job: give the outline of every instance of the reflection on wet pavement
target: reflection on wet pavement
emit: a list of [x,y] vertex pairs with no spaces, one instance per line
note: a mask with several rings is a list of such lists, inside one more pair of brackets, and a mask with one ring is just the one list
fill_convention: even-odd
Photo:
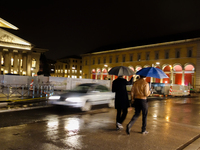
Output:
[[[47,121],[36,122],[25,125],[2,128],[1,127],[0,134],[5,136],[0,136],[0,141],[1,149],[15,149],[60,150],[84,150],[93,149],[97,150],[108,149],[124,150],[129,149],[133,149],[147,150],[145,149],[161,150],[176,149],[183,144],[187,142],[198,134],[200,130],[200,106],[198,98],[188,99],[190,98],[183,98],[149,101],[149,111],[147,119],[147,129],[150,133],[147,135],[140,134],[142,122],[141,124],[141,115],[132,127],[130,136],[127,136],[125,130],[116,131],[115,126],[116,110],[111,108],[106,108],[106,111],[102,109],[91,111],[87,113],[66,115],[60,117],[56,115],[49,115],[46,119]],[[134,110],[129,111],[126,119],[123,124],[124,128],[134,114]]]
[[156,120],[157,119],[163,119],[168,122],[177,122],[181,123],[194,125],[199,126],[200,124],[200,119],[197,118],[200,118],[200,99],[199,97],[195,98],[189,98],[183,97],[181,98],[172,98],[167,100],[159,101],[154,101],[149,103],[149,116]]

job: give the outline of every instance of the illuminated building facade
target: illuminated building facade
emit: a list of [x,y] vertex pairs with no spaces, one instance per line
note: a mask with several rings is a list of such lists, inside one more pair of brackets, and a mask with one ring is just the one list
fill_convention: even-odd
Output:
[[57,60],[55,64],[55,73],[51,73],[51,76],[56,77],[60,77],[77,78],[82,78],[82,60],[80,56],[67,56],[69,57],[65,57]]
[[[18,30],[18,28],[6,21],[1,18],[0,19],[0,70],[1,70],[0,74],[17,74],[21,75],[32,76],[37,75],[39,68],[40,54],[45,52],[49,50],[44,49],[36,48],[30,43],[23,39],[7,31],[6,30],[6,28],[16,30]],[[1,29],[4,28],[5,28],[5,29]]]
[[184,85],[190,85],[200,89],[200,38],[195,38],[193,39],[189,39],[169,42],[154,44],[140,46],[130,47],[119,49],[102,51],[98,52],[84,54],[82,55],[83,65],[83,78],[99,79],[101,80],[109,78],[112,80],[116,78],[116,76],[109,76],[107,72],[113,67],[118,66],[126,66],[130,68],[136,72],[145,67],[153,66],[161,69],[167,74],[169,78],[162,79],[152,78],[153,79],[147,78],[148,83],[152,79],[154,80],[150,82],[163,83],[168,83]]

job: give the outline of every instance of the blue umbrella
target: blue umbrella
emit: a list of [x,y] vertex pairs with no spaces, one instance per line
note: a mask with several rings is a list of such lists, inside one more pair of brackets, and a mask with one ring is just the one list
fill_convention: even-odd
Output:
[[148,68],[143,68],[136,73],[136,75],[140,75],[148,77],[152,77],[161,79],[162,78],[169,78],[161,69],[153,67],[146,67]]

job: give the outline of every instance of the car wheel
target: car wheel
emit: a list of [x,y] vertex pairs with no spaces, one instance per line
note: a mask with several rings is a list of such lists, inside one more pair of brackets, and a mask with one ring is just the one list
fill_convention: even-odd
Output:
[[109,99],[108,107],[114,107],[114,99],[110,100]]
[[92,105],[91,104],[90,102],[86,102],[85,105],[80,109],[83,111],[87,111],[91,110]]

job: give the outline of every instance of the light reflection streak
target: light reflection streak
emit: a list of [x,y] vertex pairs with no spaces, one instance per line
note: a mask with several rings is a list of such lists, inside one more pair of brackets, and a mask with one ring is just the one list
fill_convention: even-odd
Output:
[[77,118],[69,118],[65,121],[64,126],[64,128],[67,132],[65,139],[66,144],[73,147],[73,148],[78,149],[82,149],[82,144],[81,139],[82,139],[81,137],[83,136],[78,135],[80,128],[80,123],[81,119]]
[[69,146],[74,148],[75,149],[82,149],[82,144],[81,140],[82,138],[81,137],[83,136],[77,135],[75,136],[67,137],[66,140],[67,145],[69,145]]
[[72,135],[74,135],[78,133],[80,126],[79,125],[79,121],[81,121],[77,118],[70,118],[66,121],[65,122],[65,128],[64,126],[65,130],[67,130],[69,136]]
[[55,120],[49,120],[47,123],[47,137],[50,139],[54,138],[52,139],[57,139],[58,135],[57,136],[58,132],[58,126],[59,124],[57,119]]
[[153,117],[156,118],[157,118],[157,114],[153,114]]
[[169,121],[169,116],[167,116],[165,117],[166,121],[170,122]]
[[47,124],[47,126],[50,128],[59,126],[58,125],[58,121],[49,121]]

